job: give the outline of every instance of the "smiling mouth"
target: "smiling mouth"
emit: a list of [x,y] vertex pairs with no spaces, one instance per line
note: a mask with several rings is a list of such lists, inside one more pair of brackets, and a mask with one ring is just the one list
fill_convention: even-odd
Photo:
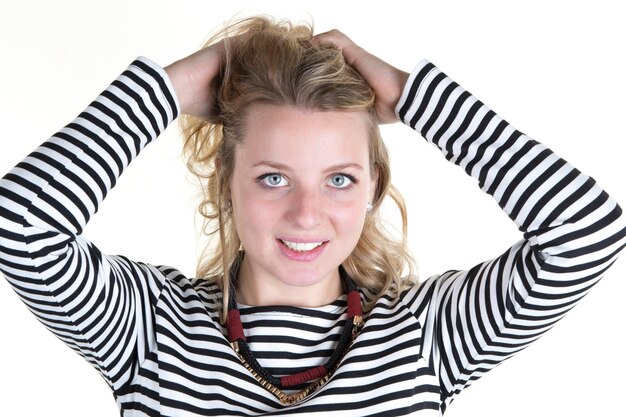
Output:
[[292,242],[281,239],[279,239],[285,246],[291,250],[298,252],[305,252],[310,251],[320,246],[327,241],[313,242],[308,243]]

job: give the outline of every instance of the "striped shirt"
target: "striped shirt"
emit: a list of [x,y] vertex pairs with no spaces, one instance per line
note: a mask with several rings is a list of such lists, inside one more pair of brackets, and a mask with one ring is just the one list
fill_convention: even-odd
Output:
[[[22,300],[46,327],[94,366],[110,386],[123,416],[272,415],[313,415],[339,414],[346,416],[441,415],[462,389],[548,331],[602,277],[626,243],[626,224],[620,208],[598,185],[541,144],[520,133],[429,62],[423,61],[412,72],[396,110],[402,121],[440,149],[446,158],[473,176],[523,232],[523,238],[499,257],[464,271],[449,271],[408,288],[398,297],[383,296],[366,316],[364,328],[326,386],[300,404],[285,407],[246,370],[230,347],[218,318],[222,293],[208,280],[186,277],[174,267],[134,262],[122,256],[105,255],[80,233],[128,164],[177,117],[179,109],[172,85],[161,67],[140,57],[77,118],[34,151],[0,180],[0,269]],[[330,305],[317,308],[240,306],[246,336],[259,362],[276,375],[292,374],[324,363],[333,352],[346,318],[346,300],[343,296]]]

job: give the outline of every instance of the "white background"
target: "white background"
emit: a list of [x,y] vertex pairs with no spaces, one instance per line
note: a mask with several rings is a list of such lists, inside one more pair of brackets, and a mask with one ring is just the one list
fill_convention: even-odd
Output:
[[[402,2],[296,1],[147,1],[31,1],[3,0],[0,6],[0,175],[7,171],[37,145],[71,120],[139,54],[165,65],[197,49],[212,29],[237,14],[264,13],[301,20],[312,16],[318,33],[337,26],[367,49],[408,72],[422,57],[430,60],[520,130],[547,145],[583,171],[593,176],[616,200],[626,205],[625,168],[626,72],[626,15],[616,2],[528,1],[516,4],[493,1]],[[446,416],[624,416],[621,390],[626,372],[623,299],[626,262],[620,259],[589,296],[547,335],[473,385],[454,402]],[[404,125],[385,126],[383,133],[391,152],[394,182],[405,193],[410,215],[410,241],[424,277],[449,269],[468,268],[478,262],[498,255],[522,236],[491,199],[480,192],[475,182]],[[176,266],[189,276],[194,276],[198,237],[194,222],[195,192],[180,156],[181,141],[175,124],[134,162],[84,232],[106,253],[126,255],[135,260]],[[97,372],[38,323],[6,283],[0,279],[0,416],[113,416],[119,413],[110,391]]]

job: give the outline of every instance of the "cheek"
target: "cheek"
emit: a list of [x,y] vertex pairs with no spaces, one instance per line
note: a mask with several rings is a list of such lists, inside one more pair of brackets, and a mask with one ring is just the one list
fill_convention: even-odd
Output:
[[349,203],[340,204],[333,206],[330,215],[336,229],[341,230],[344,234],[352,236],[352,240],[355,236],[359,237],[362,231],[365,219],[365,206],[361,207],[360,202],[355,202],[354,200]]
[[237,231],[242,241],[258,237],[265,232],[272,229],[280,217],[280,213],[276,205],[262,200],[256,197],[254,193],[245,190],[241,193],[233,194],[233,210]]

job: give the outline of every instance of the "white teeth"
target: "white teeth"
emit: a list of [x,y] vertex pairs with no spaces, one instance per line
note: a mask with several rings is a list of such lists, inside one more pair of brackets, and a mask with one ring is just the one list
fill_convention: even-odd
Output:
[[302,243],[298,243],[286,241],[281,239],[281,240],[289,249],[300,252],[309,251],[323,244],[324,242]]

